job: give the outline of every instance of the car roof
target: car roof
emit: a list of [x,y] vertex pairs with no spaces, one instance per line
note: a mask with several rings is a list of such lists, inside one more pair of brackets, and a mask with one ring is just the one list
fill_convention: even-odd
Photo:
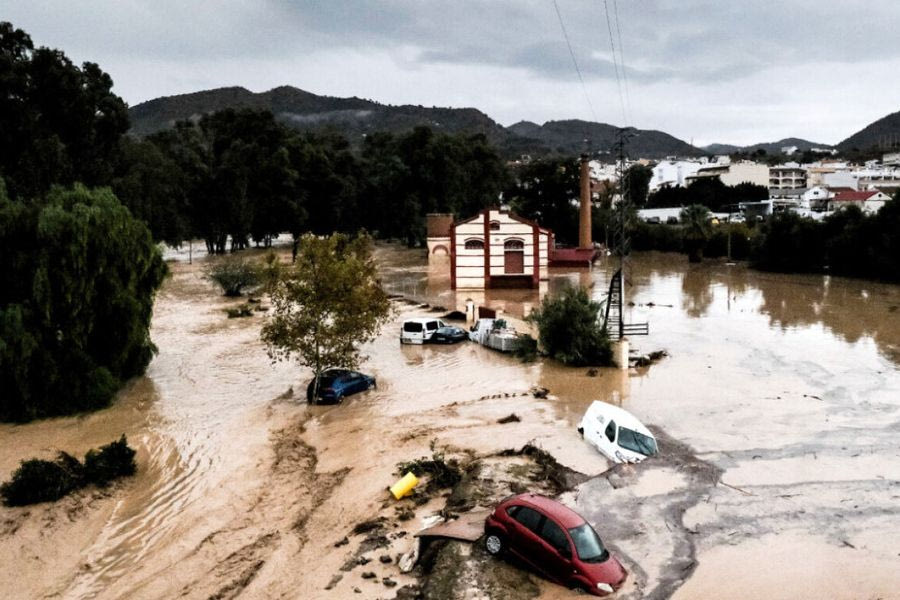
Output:
[[569,529],[580,526],[586,522],[584,518],[571,509],[560,503],[550,498],[536,494],[530,493],[525,493],[510,498],[507,502],[512,502],[533,507],[537,509],[541,512],[552,517],[556,522],[565,528]]
[[411,322],[415,322],[424,323],[434,321],[440,321],[439,317],[416,317],[414,318],[405,319],[403,323]]
[[585,417],[593,417],[599,414],[604,416],[607,420],[612,419],[619,425],[656,439],[652,432],[630,413],[619,407],[600,401],[593,401],[585,413]]

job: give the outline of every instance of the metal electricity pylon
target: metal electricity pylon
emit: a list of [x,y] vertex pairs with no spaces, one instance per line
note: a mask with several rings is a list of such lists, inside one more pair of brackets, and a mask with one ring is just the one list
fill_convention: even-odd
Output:
[[632,211],[632,204],[626,165],[626,150],[627,142],[634,134],[631,129],[624,128],[617,131],[614,149],[617,157],[616,174],[617,179],[614,197],[614,251],[617,258],[618,267],[611,280],[606,306],[605,325],[610,333],[615,332],[620,340],[627,335],[647,335],[649,331],[649,323],[626,324],[624,320],[625,292],[625,275],[627,259],[630,249],[630,237],[628,233],[628,221]]

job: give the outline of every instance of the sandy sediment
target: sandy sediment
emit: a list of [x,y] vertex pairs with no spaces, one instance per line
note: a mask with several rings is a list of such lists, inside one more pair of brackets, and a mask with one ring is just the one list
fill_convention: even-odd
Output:
[[[488,597],[569,598],[569,592],[519,568],[487,557],[479,547],[453,541],[432,554],[432,568],[401,574],[397,560],[414,546],[413,536],[443,511],[486,508],[504,494],[524,488],[555,494],[562,490],[542,477],[533,457],[501,453],[533,443],[582,476],[559,499],[584,514],[631,573],[621,598],[809,597],[889,598],[900,585],[892,565],[897,549],[897,368],[891,357],[900,340],[896,327],[875,317],[900,302],[900,293],[877,285],[855,306],[850,286],[832,280],[826,288],[785,278],[677,268],[654,258],[633,274],[635,309],[653,316],[654,348],[665,347],[672,355],[648,369],[589,373],[544,362],[525,364],[470,343],[453,347],[400,347],[395,336],[401,319],[428,309],[398,301],[395,317],[366,351],[364,370],[378,376],[378,388],[333,407],[307,406],[303,400],[306,373],[290,364],[270,364],[257,337],[263,315],[227,320],[223,310],[240,301],[224,300],[200,275],[201,264],[175,263],[155,306],[152,337],[160,349],[146,376],[130,383],[111,408],[89,415],[0,428],[0,474],[5,480],[22,458],[52,456],[57,449],[79,454],[125,434],[138,451],[138,475],[104,490],[87,489],[56,503],[23,508],[0,508],[0,563],[17,574],[5,580],[4,597],[115,598],[391,598],[414,585],[432,598],[470,586]],[[578,436],[574,426],[594,398],[625,406],[655,428],[663,454],[638,466],[613,468]],[[460,494],[470,497],[461,505],[451,503],[454,489],[438,490],[420,499],[391,500],[386,488],[398,478],[397,464],[437,453],[479,468]],[[461,305],[446,292],[445,273],[422,266],[422,256],[392,248],[379,250],[390,290],[445,308]],[[534,296],[505,291],[487,299],[520,317],[536,302]],[[604,288],[603,270],[564,276]],[[535,398],[528,391],[536,384],[551,389],[549,398]],[[847,306],[862,312],[858,319],[846,318]]]

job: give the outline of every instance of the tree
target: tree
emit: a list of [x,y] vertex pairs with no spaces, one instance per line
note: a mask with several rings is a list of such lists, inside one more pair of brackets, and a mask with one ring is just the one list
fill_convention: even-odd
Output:
[[166,273],[165,263],[146,226],[132,216],[108,189],[89,189],[78,184],[73,189],[53,188],[45,200],[30,202],[8,200],[0,184],[0,254],[3,258],[0,286],[0,420],[20,421],[97,409],[108,404],[124,380],[143,373],[155,350],[148,334],[154,296]]
[[623,187],[627,192],[630,203],[634,206],[639,208],[643,207],[647,201],[649,189],[649,183],[652,178],[653,172],[651,168],[641,164],[634,164],[625,172],[624,177],[625,181]]
[[245,288],[251,288],[261,283],[260,265],[240,255],[229,255],[209,264],[205,270],[204,274],[207,279],[217,284],[222,290],[225,296],[232,297],[239,297]]
[[129,127],[127,108],[123,100],[111,92],[113,80],[95,64],[87,62],[78,68],[61,51],[42,47],[35,50],[29,35],[7,22],[0,22],[0,171],[7,181],[10,197],[14,199],[34,198],[45,194],[53,184],[70,185],[77,181],[93,186],[109,184],[119,140]]
[[317,392],[319,377],[327,367],[355,368],[361,359],[360,345],[373,339],[390,314],[390,303],[377,278],[376,266],[371,253],[371,239],[364,235],[353,238],[338,233],[326,238],[307,234],[301,238],[296,262],[286,270],[272,292],[273,314],[263,327],[261,335],[271,359],[280,361],[292,358],[301,365],[312,368],[314,375],[314,397]]
[[557,240],[563,244],[574,245],[578,243],[578,210],[577,205],[580,187],[580,166],[576,160],[565,158],[555,158],[532,162],[522,167],[517,174],[517,180],[504,194],[512,209],[523,217],[534,220],[553,231]]
[[703,249],[711,234],[710,217],[710,212],[704,205],[694,204],[681,210],[679,218],[684,227],[684,245],[689,257],[689,261],[693,263],[701,262],[703,257]]
[[565,364],[575,366],[603,366],[612,364],[612,351],[608,335],[600,321],[599,314],[602,304],[591,300],[586,291],[579,286],[566,285],[558,295],[545,297],[540,307],[527,318],[538,325],[539,343],[547,354]]

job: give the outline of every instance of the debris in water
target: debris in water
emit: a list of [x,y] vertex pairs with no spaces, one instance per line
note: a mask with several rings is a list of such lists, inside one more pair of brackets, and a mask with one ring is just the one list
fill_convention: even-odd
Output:
[[379,561],[383,564],[388,564],[392,563],[392,558],[388,555],[384,554],[379,557]]
[[398,500],[411,493],[413,489],[418,483],[418,479],[414,473],[407,470],[405,474],[392,486],[389,489],[394,498]]
[[340,547],[349,543],[349,539],[346,536],[339,541],[333,544],[335,548]]
[[378,576],[373,572],[371,571],[367,571],[362,573],[361,577],[364,579],[374,579]]
[[596,377],[599,373],[598,369],[594,368],[590,368],[586,373],[587,377]]
[[549,391],[548,389],[543,387],[536,386],[531,388],[530,392],[534,398],[543,399],[548,397]]
[[458,310],[454,310],[447,313],[443,315],[443,319],[451,320],[455,320],[466,321],[466,314]]
[[496,421],[500,424],[506,424],[514,422],[520,422],[521,418],[514,413],[511,414]]

